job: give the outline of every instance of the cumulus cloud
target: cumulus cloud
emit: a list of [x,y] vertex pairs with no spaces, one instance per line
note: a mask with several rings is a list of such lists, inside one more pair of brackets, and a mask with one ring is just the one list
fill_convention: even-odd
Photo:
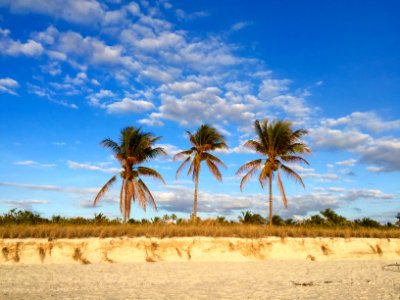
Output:
[[22,42],[18,40],[14,40],[9,36],[11,32],[7,29],[0,29],[0,54],[14,56],[19,56],[23,55],[28,56],[38,56],[44,52],[43,46],[39,43],[31,39],[25,42]]
[[59,19],[63,19],[71,23],[84,24],[95,24],[101,21],[105,14],[102,5],[95,0],[82,0],[78,1],[58,0],[0,0],[0,6],[7,7],[14,13],[37,13],[47,15]]
[[389,172],[400,171],[400,139],[392,138],[381,138],[375,140],[367,145],[363,145],[357,148],[357,152],[361,155],[360,161],[369,165],[373,165],[369,169],[369,171],[376,172]]
[[125,98],[120,101],[114,102],[110,104],[106,105],[106,108],[107,112],[112,114],[115,113],[121,113],[140,112],[147,111],[152,109],[155,107],[153,103],[143,100],[134,100],[127,98]]
[[344,150],[355,149],[359,145],[361,145],[372,140],[372,138],[368,135],[355,130],[343,130],[320,127],[318,128],[310,130],[310,136],[315,146],[325,149],[336,150]]
[[366,129],[372,132],[379,132],[387,130],[400,130],[400,120],[385,121],[379,116],[374,112],[354,112],[347,116],[335,119],[331,118],[325,119],[321,122],[322,125],[328,127],[335,127],[344,126],[352,128],[361,128]]

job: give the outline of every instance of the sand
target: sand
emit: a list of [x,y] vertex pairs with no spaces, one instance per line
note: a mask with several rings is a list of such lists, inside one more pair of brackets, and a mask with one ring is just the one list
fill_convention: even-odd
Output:
[[91,264],[5,265],[0,266],[0,299],[400,299],[400,267],[383,267],[394,262],[384,261],[324,261],[272,260],[255,262],[171,262],[149,263]]
[[44,239],[0,240],[0,299],[400,299],[400,239],[286,238],[271,237],[263,239],[192,238],[150,239],[146,238],[78,239],[49,241]]

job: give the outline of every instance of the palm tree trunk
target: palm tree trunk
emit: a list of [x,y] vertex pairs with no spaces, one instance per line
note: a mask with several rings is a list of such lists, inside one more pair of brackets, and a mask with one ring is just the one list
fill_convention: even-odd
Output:
[[272,208],[273,202],[272,204],[273,199],[272,192],[272,171],[269,176],[269,226],[272,226]]
[[193,221],[196,221],[197,217],[197,206],[198,190],[198,182],[199,174],[196,174],[195,179],[195,183],[194,200],[193,213],[192,217]]

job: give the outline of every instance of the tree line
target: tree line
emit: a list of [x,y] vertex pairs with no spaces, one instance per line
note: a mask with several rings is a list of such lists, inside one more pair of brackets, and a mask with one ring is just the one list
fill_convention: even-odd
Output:
[[[255,120],[254,127],[256,136],[255,140],[249,140],[243,145],[263,157],[248,162],[238,169],[237,175],[244,174],[240,184],[241,191],[246,182],[258,174],[258,181],[263,189],[268,183],[269,191],[269,225],[273,225],[273,193],[272,182],[275,177],[284,204],[287,208],[287,199],[281,177],[280,172],[284,173],[305,187],[302,178],[286,163],[300,163],[309,164],[301,155],[311,153],[310,149],[301,139],[308,132],[303,129],[294,130],[290,121],[277,120],[272,122]],[[120,175],[122,179],[120,191],[120,210],[123,217],[123,224],[129,220],[131,209],[131,204],[134,200],[139,202],[143,210],[146,210],[147,202],[157,210],[156,201],[141,177],[151,177],[164,182],[163,177],[155,170],[142,165],[147,162],[167,152],[161,147],[156,147],[156,142],[161,138],[132,126],[122,129],[119,142],[107,138],[102,141],[101,145],[111,150],[123,169]],[[187,136],[191,147],[174,155],[174,160],[183,160],[176,172],[176,178],[184,168],[188,167],[187,175],[191,176],[195,185],[192,220],[197,220],[197,212],[199,175],[203,165],[207,166],[211,173],[218,181],[222,181],[222,176],[219,167],[227,167],[212,151],[228,149],[224,136],[214,127],[204,123],[194,132],[187,131]],[[97,204],[116,180],[118,176],[113,176],[100,190],[94,200],[93,205]]]
[[[365,218],[349,220],[344,217],[339,215],[332,210],[328,208],[318,214],[299,220],[295,220],[291,218],[285,219],[278,215],[273,215],[272,220],[273,225],[278,226],[294,226],[311,227],[334,228],[347,228],[351,229],[364,228],[389,228],[400,227],[400,213],[396,214],[397,222],[382,224],[377,221],[370,218]],[[119,225],[124,221],[120,218],[111,219],[102,214],[95,214],[93,218],[75,217],[64,217],[59,215],[55,215],[50,218],[45,218],[36,213],[25,210],[12,209],[8,212],[0,216],[0,225],[35,225],[46,224],[69,225]],[[212,225],[217,224],[221,225],[240,224],[263,225],[269,224],[269,220],[258,214],[250,211],[246,211],[241,213],[237,220],[228,220],[222,216],[211,219],[201,220],[198,216],[197,223],[199,224]],[[170,215],[166,214],[162,217],[155,217],[151,219],[142,219],[140,220],[130,219],[125,223],[132,224],[172,224],[181,225],[192,224],[192,219],[187,219],[179,218],[174,214]]]

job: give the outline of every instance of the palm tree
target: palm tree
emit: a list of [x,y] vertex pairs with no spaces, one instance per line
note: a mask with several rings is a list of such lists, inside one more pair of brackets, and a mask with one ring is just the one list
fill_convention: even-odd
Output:
[[[109,138],[102,140],[101,145],[107,148],[110,148],[121,165],[123,170],[120,174],[122,181],[120,192],[120,210],[123,217],[123,221],[125,224],[130,215],[131,207],[131,201],[138,200],[145,212],[147,201],[157,210],[156,204],[150,190],[139,176],[148,176],[159,180],[165,183],[161,175],[156,171],[148,167],[140,166],[143,163],[154,158],[160,154],[166,154],[163,148],[159,147],[152,148],[161,137],[156,137],[152,134],[142,132],[141,128],[127,127],[121,130],[120,142],[118,143]],[[116,180],[117,176],[115,175],[102,187],[93,202],[94,207]]]
[[185,158],[184,160],[177,170],[176,175],[177,179],[181,170],[190,163],[187,175],[192,174],[192,179],[195,183],[193,216],[193,220],[196,220],[197,216],[198,181],[202,162],[205,161],[205,162],[211,173],[218,181],[222,181],[222,176],[217,166],[222,166],[226,168],[225,164],[217,157],[208,152],[219,149],[227,149],[227,145],[223,136],[214,127],[204,124],[199,127],[196,132],[192,134],[191,132],[187,131],[189,141],[192,147],[188,150],[178,153],[174,156],[174,160]]
[[284,163],[302,163],[309,164],[305,159],[297,154],[305,154],[311,152],[308,146],[299,139],[308,132],[302,129],[293,131],[291,122],[285,121],[277,121],[270,123],[266,120],[260,123],[257,119],[254,124],[257,136],[257,140],[248,140],[244,146],[255,151],[266,158],[259,159],[248,162],[238,169],[237,174],[246,173],[241,180],[240,186],[241,192],[245,183],[250,179],[260,170],[258,178],[263,189],[268,179],[269,185],[269,224],[272,225],[272,180],[276,172],[277,184],[282,197],[283,203],[287,208],[287,200],[280,174],[280,169],[288,175],[288,176],[297,181],[304,187],[303,179],[292,169]]

